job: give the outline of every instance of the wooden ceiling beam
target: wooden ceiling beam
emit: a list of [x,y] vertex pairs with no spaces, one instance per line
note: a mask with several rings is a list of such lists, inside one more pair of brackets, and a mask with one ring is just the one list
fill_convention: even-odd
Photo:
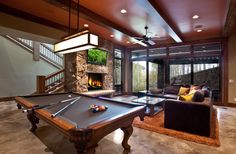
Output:
[[154,0],[148,0],[148,1],[150,4],[155,10],[157,14],[156,13],[157,18],[161,24],[162,26],[169,35],[177,42],[183,42],[184,40],[181,34],[181,33],[175,24],[170,19],[163,10],[158,3]]

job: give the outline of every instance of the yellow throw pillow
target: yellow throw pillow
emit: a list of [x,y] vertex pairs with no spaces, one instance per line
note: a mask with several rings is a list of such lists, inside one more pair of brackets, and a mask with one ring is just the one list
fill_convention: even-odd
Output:
[[186,95],[189,91],[190,88],[182,87],[180,87],[178,94],[179,95]]
[[180,100],[186,101],[187,102],[191,102],[195,92],[191,92],[193,93],[190,93],[186,95],[180,95]]

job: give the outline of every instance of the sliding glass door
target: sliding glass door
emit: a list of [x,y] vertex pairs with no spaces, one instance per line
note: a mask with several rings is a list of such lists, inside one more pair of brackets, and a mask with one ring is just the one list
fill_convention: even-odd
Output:
[[132,64],[132,91],[135,92],[142,91],[147,89],[147,72],[146,61],[133,61]]
[[114,89],[115,89],[117,94],[122,93],[122,66],[123,56],[123,52],[121,50],[117,49],[115,49],[114,52],[114,65],[113,63],[114,67]]
[[158,64],[151,62],[148,63],[149,69],[148,67],[149,75],[148,73],[149,81],[148,79],[149,90],[153,88],[157,88],[158,86]]

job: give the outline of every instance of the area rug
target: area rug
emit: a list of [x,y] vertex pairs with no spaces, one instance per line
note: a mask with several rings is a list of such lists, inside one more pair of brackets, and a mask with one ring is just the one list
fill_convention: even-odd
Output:
[[214,108],[212,117],[214,118],[212,120],[211,137],[206,137],[188,133],[183,132],[170,129],[164,128],[164,111],[163,111],[152,117],[145,116],[144,121],[140,121],[140,120],[138,117],[134,119],[133,124],[133,126],[147,130],[163,134],[178,138],[194,142],[202,144],[204,144],[212,146],[220,146],[219,135],[219,126],[217,116],[217,112]]

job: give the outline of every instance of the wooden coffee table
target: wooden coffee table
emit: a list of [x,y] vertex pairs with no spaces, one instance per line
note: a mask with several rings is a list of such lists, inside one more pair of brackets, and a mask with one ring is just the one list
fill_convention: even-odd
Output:
[[165,98],[152,97],[148,96],[146,96],[132,100],[132,102],[144,104],[146,105],[146,115],[151,116],[153,116],[163,110],[163,103],[165,99]]

